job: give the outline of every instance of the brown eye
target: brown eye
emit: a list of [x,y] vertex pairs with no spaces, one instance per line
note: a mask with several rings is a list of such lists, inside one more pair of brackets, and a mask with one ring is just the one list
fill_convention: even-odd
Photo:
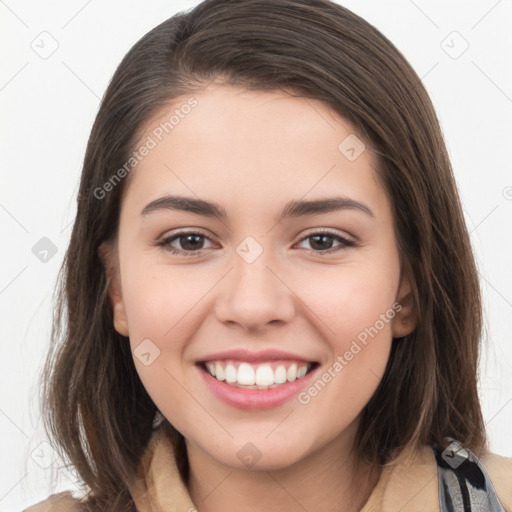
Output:
[[204,242],[202,235],[194,234],[189,234],[185,235],[182,235],[176,238],[176,239],[180,241],[181,248],[188,251],[193,250],[201,249]]
[[193,232],[179,232],[162,240],[158,245],[173,253],[188,254],[195,254],[205,248],[204,245],[205,240],[209,240],[210,239],[201,233]]
[[[334,233],[324,232],[318,232],[305,237],[299,242],[301,243],[308,240],[312,251],[315,253],[321,254],[327,252],[334,252],[348,247],[355,246],[355,242],[354,242]],[[340,243],[337,245],[333,245],[336,241]]]

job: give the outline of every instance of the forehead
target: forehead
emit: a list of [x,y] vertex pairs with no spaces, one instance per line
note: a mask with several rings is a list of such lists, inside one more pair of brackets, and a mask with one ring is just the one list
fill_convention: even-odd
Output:
[[165,193],[181,192],[187,195],[215,195],[218,202],[247,201],[268,205],[271,198],[287,200],[308,194],[312,197],[331,195],[333,191],[350,196],[364,195],[368,202],[383,201],[381,188],[376,178],[376,159],[349,123],[333,112],[331,108],[321,101],[292,96],[284,91],[266,92],[252,91],[230,86],[212,85],[199,93],[177,97],[148,122],[139,144],[151,141],[151,148],[134,170],[127,195],[134,195],[133,188],[140,202],[147,201]]

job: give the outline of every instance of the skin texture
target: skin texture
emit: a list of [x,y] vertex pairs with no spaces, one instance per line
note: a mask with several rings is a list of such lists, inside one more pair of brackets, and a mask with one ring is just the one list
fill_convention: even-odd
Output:
[[[352,448],[361,410],[373,395],[385,370],[393,338],[411,333],[416,323],[408,279],[400,279],[400,264],[390,205],[376,174],[376,157],[368,148],[352,162],[337,147],[354,129],[320,101],[294,97],[282,92],[254,92],[215,83],[194,96],[198,103],[137,165],[123,199],[117,244],[104,259],[113,282],[110,289],[116,331],[128,337],[133,351],[148,338],[161,352],[147,367],[134,355],[135,364],[143,384],[162,414],[186,437],[190,469],[189,491],[199,512],[219,510],[283,510],[358,511],[378,481],[378,470],[371,470]],[[403,306],[307,405],[295,398],[268,410],[239,410],[217,399],[204,384],[196,362],[209,353],[240,347],[255,352],[269,348],[287,351],[319,363],[319,378],[366,328],[370,327],[397,302]],[[367,205],[373,216],[354,208],[278,220],[277,215],[290,199],[317,199],[344,195]],[[217,202],[228,212],[224,220],[181,211],[163,210],[140,216],[146,204],[169,193]],[[207,237],[193,241],[200,254],[179,256],[155,244],[182,229],[198,231]],[[251,264],[244,260],[235,249],[250,235],[264,250]],[[190,98],[183,95],[152,119],[142,139]],[[253,467],[246,467],[236,454],[250,441],[262,457]],[[357,244],[346,248],[335,237],[315,243],[311,237],[324,228]],[[183,237],[170,243],[176,250],[191,247]]]

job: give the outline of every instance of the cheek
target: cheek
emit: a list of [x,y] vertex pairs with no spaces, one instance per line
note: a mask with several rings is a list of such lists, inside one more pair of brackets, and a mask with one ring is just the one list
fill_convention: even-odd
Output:
[[183,338],[184,328],[194,317],[194,309],[206,295],[214,283],[214,279],[210,272],[193,265],[185,265],[179,268],[168,265],[151,263],[148,259],[142,258],[126,262],[123,279],[123,298],[130,331],[130,338],[138,339],[143,338],[154,338],[160,340],[177,340]]
[[198,411],[190,410],[190,398],[183,390],[183,386],[188,387],[184,374],[185,363],[184,354],[194,328],[194,307],[211,286],[208,278],[189,278],[190,272],[179,272],[169,266],[159,265],[140,259],[126,262],[124,269],[123,296],[129,328],[129,338],[135,366],[143,385],[157,407],[168,418],[172,417],[173,423],[177,428],[181,427],[179,419],[184,417],[193,419]]
[[186,407],[187,400],[183,393],[183,385],[188,386],[186,368],[191,363],[186,351],[191,339],[200,327],[203,311],[208,295],[217,279],[210,270],[192,265],[177,267],[154,263],[142,257],[125,262],[121,270],[123,277],[123,297],[129,328],[129,339],[136,368],[143,384],[157,406],[162,411],[169,407],[179,418],[181,409]]
[[396,312],[394,307],[400,267],[391,254],[389,259],[382,258],[373,264],[361,265],[348,265],[334,269],[312,281],[302,283],[302,294],[309,308],[318,314],[317,329],[321,331],[328,347],[329,361],[323,361],[324,367],[310,388],[299,398],[300,402],[325,413],[330,410],[344,410],[345,414],[338,421],[343,422],[348,418],[355,417],[369,400],[377,388],[386,368],[392,343],[392,322]]
[[336,348],[344,351],[346,346],[350,341],[359,337],[364,339],[364,333],[376,324],[379,331],[385,336],[389,336],[391,332],[391,323],[389,317],[382,323],[382,315],[388,317],[395,314],[390,310],[395,302],[399,271],[398,265],[391,258],[388,265],[363,265],[349,264],[336,268],[332,267],[320,273],[316,273],[314,279],[303,277],[296,285],[300,296],[311,311],[315,313],[318,319],[317,325]]

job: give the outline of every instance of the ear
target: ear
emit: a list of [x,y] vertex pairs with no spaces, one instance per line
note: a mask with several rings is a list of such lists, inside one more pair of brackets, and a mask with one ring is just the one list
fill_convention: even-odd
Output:
[[393,338],[398,338],[403,337],[411,333],[416,328],[418,315],[417,307],[409,277],[404,275],[401,280],[396,302],[401,305],[400,310],[396,310],[396,313],[392,321],[392,334]]
[[105,268],[107,279],[108,292],[113,307],[114,325],[115,330],[120,334],[124,336],[128,336],[128,326],[124,303],[122,297],[118,259],[116,250],[111,243],[103,242],[98,250],[98,254]]

